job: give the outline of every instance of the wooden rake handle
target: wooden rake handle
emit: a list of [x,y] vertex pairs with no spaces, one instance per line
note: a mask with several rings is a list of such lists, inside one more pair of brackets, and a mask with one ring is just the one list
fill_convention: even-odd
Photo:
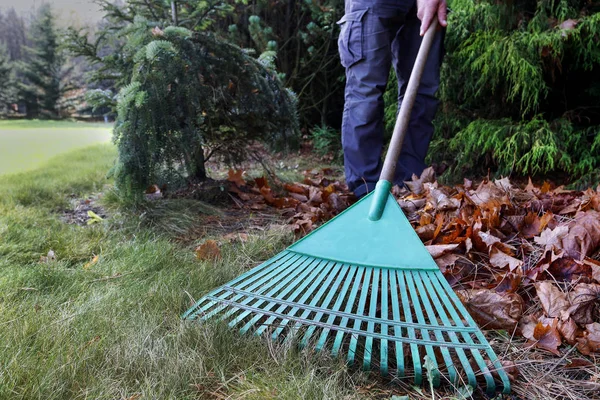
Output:
[[433,19],[424,36],[419,49],[409,80],[398,115],[388,151],[385,158],[381,174],[375,189],[369,212],[368,218],[373,221],[378,221],[382,216],[390,192],[402,146],[410,119],[410,115],[414,104],[420,82],[431,46],[433,42],[438,25],[437,15],[434,15]]
[[384,180],[389,182],[393,182],[398,159],[400,155],[402,146],[410,119],[410,115],[412,110],[430,49],[433,42],[438,25],[437,15],[434,15],[431,23],[422,40],[409,80],[408,84],[400,109],[395,125],[389,148],[385,158],[380,180]]

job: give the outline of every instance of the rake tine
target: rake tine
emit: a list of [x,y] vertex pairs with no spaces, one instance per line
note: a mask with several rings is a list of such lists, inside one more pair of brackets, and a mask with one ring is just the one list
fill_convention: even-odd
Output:
[[[364,315],[366,300],[368,293],[368,289],[373,269],[372,268],[368,268],[365,275],[362,288],[357,311],[356,310],[354,321],[354,330],[360,330],[363,320],[360,318]],[[354,359],[356,353],[356,349],[358,342],[358,335],[354,334],[351,337],[347,359],[349,365],[353,365]]]
[[[451,288],[446,280],[440,272],[432,274],[446,293],[446,296],[442,296],[445,302],[453,301],[454,307],[451,304],[447,307],[449,311],[457,321],[461,321],[460,317],[456,314],[456,309],[468,323],[469,326],[476,326],[475,322],[466,310],[458,297]],[[487,386],[487,393],[491,395],[495,392],[495,382],[487,365],[477,349],[472,349],[471,351],[485,378]],[[492,349],[488,346],[487,354],[499,374],[506,392],[510,389],[510,383],[509,379]],[[477,330],[476,337],[480,343],[486,343],[487,341],[481,332]],[[466,339],[469,344],[475,343],[470,336]]]
[[[420,299],[416,291],[412,276],[410,273],[406,273],[405,276],[411,297],[413,306],[417,317],[417,321],[422,324],[426,324],[419,299]],[[431,373],[431,379],[434,387],[439,387],[440,383],[440,375],[439,368],[432,345],[426,345],[425,347],[427,355],[434,367]],[[422,336],[428,340],[431,340],[428,329],[421,329]]]
[[[329,304],[336,292],[344,276],[347,276],[346,280],[351,280],[351,277],[356,269],[356,267],[351,267],[349,270],[347,265],[343,265],[343,269],[338,276],[332,288],[327,295],[323,302],[323,306]],[[304,336],[299,344],[302,348],[307,345],[317,325],[310,325],[307,329]],[[316,305],[327,288],[323,287],[319,293],[310,304],[311,307]],[[313,318],[314,321],[319,321],[325,311],[318,311]],[[300,318],[308,318],[311,311],[306,309]],[[293,330],[296,331],[300,328],[301,323],[296,323]],[[341,295],[342,295],[346,287],[344,284]]]
[[[270,275],[266,278],[250,287],[245,291],[251,291],[257,294],[265,294],[269,295],[276,291],[277,287],[273,288],[273,285],[278,284],[284,284],[291,280],[304,270],[306,270],[310,264],[310,260],[299,257],[296,262],[287,268],[284,273],[277,275]],[[249,315],[251,311],[247,310],[243,311],[230,321],[229,326],[232,328]],[[233,317],[233,314],[240,310],[232,309],[225,314],[223,318]],[[253,301],[254,297],[247,297],[239,304],[246,305]],[[258,289],[256,288],[264,283],[267,283]],[[244,297],[244,295],[240,295],[240,297]]]
[[[435,313],[432,308],[426,291],[423,286],[421,272],[412,272],[414,282],[416,283],[418,292],[421,294],[420,299],[421,299],[431,325],[435,326],[439,326]],[[457,384],[457,372],[449,351],[447,347],[440,347],[443,358],[448,368],[449,381],[453,384]],[[434,330],[435,337],[441,344],[446,342],[441,331],[437,330]]]
[[[387,320],[389,316],[388,313],[388,274],[389,270],[386,269],[382,270],[381,293],[381,318]],[[383,376],[388,376],[388,342],[385,338],[381,340],[380,355],[380,369]],[[388,335],[388,325],[384,323],[381,326],[381,333]]]
[[[390,281],[391,300],[393,316],[393,321],[400,321],[400,313],[398,295],[398,290],[396,282],[396,274],[393,270],[388,270]],[[397,374],[401,377],[403,377],[405,372],[404,369],[404,354],[403,343],[400,341],[396,341],[395,344],[396,355],[397,365]],[[394,328],[394,336],[401,338],[402,336],[402,331],[399,326],[395,325]]]
[[[403,305],[404,317],[407,322],[413,322],[412,313],[409,303],[409,295],[407,291],[404,276],[404,271],[398,270],[396,272],[400,288],[401,296]],[[416,344],[411,344],[411,352],[415,374],[415,385],[421,385],[422,379],[422,367],[418,348]],[[408,335],[410,339],[416,339],[415,329],[411,328],[408,328]]]
[[[342,288],[335,303],[332,308],[332,311],[328,318],[326,323],[329,325],[333,323],[336,317],[335,313],[339,310],[349,288],[355,274],[357,270],[357,266],[351,266],[346,279]],[[328,328],[324,328],[321,333],[319,340],[316,346],[316,350],[321,350],[324,346],[326,342],[330,329]],[[329,295],[326,302],[328,305],[336,291],[332,290]],[[314,330],[314,327],[310,327],[309,330],[311,329]],[[335,288],[339,287],[339,281],[338,284]]]
[[[303,304],[306,300],[313,292],[319,284],[323,284],[323,280],[329,275],[329,277],[326,282],[333,280],[333,275],[330,274],[332,268],[327,268],[336,264],[329,261],[319,263],[319,268],[315,268],[315,270],[311,271],[311,275],[319,274],[314,280],[310,287],[306,290],[302,296],[297,302]],[[296,290],[290,295],[285,299],[296,303],[296,299],[311,282],[309,278],[304,282],[300,282]],[[259,335],[270,325],[274,322],[277,317],[272,316],[256,330],[256,334]],[[288,306],[282,303],[276,311],[276,313],[282,313]],[[291,311],[286,314],[293,316],[296,313]],[[284,298],[285,293],[281,293],[279,297]],[[277,329],[279,329],[283,327],[282,323],[280,323]],[[291,309],[294,310],[298,310],[298,306]],[[268,310],[271,308],[266,308],[264,309]]]
[[[376,317],[377,306],[378,296],[379,276],[381,271],[379,268],[375,268],[373,272],[373,281],[372,286],[370,292],[370,305],[369,316]],[[365,348],[363,358],[363,369],[367,370],[370,368],[371,358],[372,353],[373,335],[367,335],[365,343]],[[370,320],[367,325],[367,333],[373,333],[374,329],[375,323]]]
[[[282,297],[294,289],[297,285],[302,283],[311,272],[322,264],[318,259],[311,258],[305,260],[306,267],[295,275],[291,275],[284,280],[278,282],[274,282],[275,287],[272,288],[266,295],[273,298],[276,294]],[[254,317],[243,326],[240,330],[241,333],[245,333],[258,321],[265,315],[261,313],[255,313]],[[258,300],[253,306],[268,311],[276,305],[276,303],[272,301],[265,306],[260,306],[268,302],[265,300]]]
[[[445,325],[452,326],[452,324],[448,317],[440,301],[440,297],[449,311],[456,326],[465,326],[459,319],[458,316],[451,308],[449,303],[440,291],[444,289],[440,287],[437,278],[429,276],[429,279],[425,279],[424,282],[430,296],[432,298],[437,311]],[[473,387],[477,385],[475,374],[463,348],[455,348],[455,349],[467,376],[469,385]],[[453,343],[461,343],[456,333],[452,330],[448,330],[448,333]],[[466,332],[461,334],[466,343],[472,342],[470,335]]]
[[[309,305],[313,306],[317,304],[322,296],[329,286],[334,277],[339,275],[341,268],[340,264],[333,263],[331,271],[324,270],[321,275],[313,283],[313,284],[298,302],[303,304],[310,296],[323,280],[327,273],[327,278],[310,302]],[[283,319],[271,337],[275,340],[284,329],[291,319]],[[295,316],[300,308],[295,306],[286,314],[292,317]],[[306,315],[302,314],[302,318],[305,318],[310,312],[305,311]],[[341,280],[341,277],[337,278]],[[291,338],[294,335],[290,335]]]
[[[284,252],[275,256],[256,267],[229,282],[229,285],[234,285],[255,274],[249,281],[250,282],[269,272],[269,267],[273,266],[274,263],[283,260],[283,263],[275,269],[282,268],[289,263],[291,259],[295,257],[298,258],[293,252]],[[202,307],[199,306],[204,302],[204,298],[202,298],[181,317],[184,319],[194,319],[201,313],[205,312],[216,303],[213,301],[209,302],[209,304]],[[214,296],[218,293],[224,292],[219,297],[223,299],[231,292],[224,291],[222,287],[220,287],[207,294],[206,296]],[[204,320],[208,319],[218,311],[217,311],[207,316],[203,317]],[[226,307],[225,306],[221,306],[219,311]]]
[[[366,268],[363,266],[359,266],[354,281],[352,290],[347,300],[346,306],[344,312],[348,313],[352,310],[360,285],[361,280]],[[344,334],[341,330],[337,332],[334,344],[332,348],[332,355],[335,356],[338,354],[341,345]],[[338,325],[342,328],[345,328],[348,322],[348,317],[343,317]]]

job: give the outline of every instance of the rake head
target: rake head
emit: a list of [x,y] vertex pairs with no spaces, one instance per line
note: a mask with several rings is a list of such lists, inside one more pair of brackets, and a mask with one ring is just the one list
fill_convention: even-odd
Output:
[[[401,254],[406,258],[423,257],[422,249],[426,252],[430,264],[421,262],[417,269],[400,262],[385,240],[370,244],[374,253],[367,264],[348,260],[357,256],[350,250],[340,253],[339,248],[353,249],[352,237],[372,237],[372,223],[365,218],[364,206],[358,204],[298,242],[269,260],[206,295],[183,315],[186,320],[221,318],[240,332],[271,336],[275,340],[295,340],[302,347],[311,346],[320,351],[328,351],[334,356],[344,356],[350,365],[359,364],[365,370],[379,370],[382,375],[400,378],[412,377],[416,385],[422,385],[424,374],[435,388],[445,381],[456,386],[485,386],[489,395],[496,393],[496,381],[501,380],[504,394],[510,391],[509,379],[492,348],[429,255],[392,197],[393,205],[387,205],[383,220],[396,219],[388,226],[403,232],[386,232],[386,224],[375,227],[379,237],[402,241],[413,251]],[[353,227],[333,249],[323,245],[344,227],[344,221],[350,221]],[[416,238],[419,247],[410,248]],[[383,250],[386,254],[376,253]]]
[[[184,315],[186,319],[222,318],[233,328],[239,328],[242,333],[252,332],[256,335],[269,335],[275,340],[298,340],[301,347],[310,345],[319,351],[330,351],[333,357],[345,352],[348,364],[360,363],[365,370],[379,369],[383,376],[393,375],[402,378],[413,375],[415,385],[421,385],[428,368],[433,387],[440,386],[443,376],[453,385],[469,384],[474,388],[478,383],[478,377],[486,383],[488,395],[496,392],[495,376],[501,379],[506,393],[509,389],[509,380],[492,349],[439,271],[406,271],[350,265],[299,255],[291,251],[286,251],[204,297]],[[428,359],[430,366],[423,362]]]

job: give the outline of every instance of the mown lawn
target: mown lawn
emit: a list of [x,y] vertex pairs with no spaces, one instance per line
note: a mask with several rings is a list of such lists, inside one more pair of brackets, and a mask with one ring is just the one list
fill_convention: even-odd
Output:
[[[189,202],[160,210],[129,211],[116,207],[106,175],[116,155],[112,145],[97,145],[57,157],[37,170],[0,177],[0,374],[0,399],[73,399],[257,398],[361,398],[366,391],[356,390],[363,380],[360,374],[351,374],[338,362],[300,353],[294,348],[267,345],[262,339],[242,338],[236,333],[217,325],[203,325],[182,321],[180,316],[192,303],[192,297],[197,297],[284,248],[291,238],[274,231],[251,237],[248,242],[222,246],[223,260],[216,263],[198,261],[193,251],[196,242],[183,245],[173,239],[167,226],[176,226],[180,231],[202,215],[203,204]],[[59,219],[61,209],[69,208],[69,198],[80,198],[103,190],[110,217],[99,223],[87,226],[66,224]],[[43,261],[51,249],[57,259]]]
[[73,149],[85,147],[97,143],[105,143],[110,141],[112,125],[99,123],[92,123],[57,121],[41,121],[19,120],[17,121],[0,121],[0,174],[13,173],[36,168],[55,155],[67,152]]

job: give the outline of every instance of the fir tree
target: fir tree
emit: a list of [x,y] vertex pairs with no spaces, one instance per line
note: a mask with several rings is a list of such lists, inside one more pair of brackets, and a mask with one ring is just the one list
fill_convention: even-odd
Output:
[[[173,26],[169,7],[159,8],[157,1],[134,7],[121,7],[105,2],[106,25],[94,42],[90,42],[84,32],[70,31],[69,46],[71,51],[92,61],[97,68],[93,77],[95,83],[108,82],[120,91],[114,97],[109,89],[93,91],[97,105],[108,105],[115,100],[118,117],[115,125],[114,138],[119,150],[119,159],[113,171],[118,189],[126,197],[139,198],[150,184],[167,185],[172,189],[189,182],[206,179],[205,161],[212,157],[220,157],[223,162],[235,163],[243,158],[251,141],[260,140],[277,149],[290,148],[297,143],[298,134],[295,95],[285,88],[266,59],[256,59],[242,49],[203,29],[203,18],[210,15],[210,3],[200,3],[192,11],[182,8],[178,16],[182,24],[188,23],[194,26],[196,31],[179,26]],[[103,52],[110,45],[114,51]]]
[[24,79],[20,86],[20,95],[26,104],[28,117],[39,117],[54,118],[58,116],[57,103],[61,95],[62,87],[61,88],[62,67],[64,60],[60,47],[58,32],[55,22],[55,17],[49,4],[45,3],[40,8],[38,13],[29,30],[29,37],[32,47],[25,47],[26,55],[26,61],[21,64],[21,73]]

